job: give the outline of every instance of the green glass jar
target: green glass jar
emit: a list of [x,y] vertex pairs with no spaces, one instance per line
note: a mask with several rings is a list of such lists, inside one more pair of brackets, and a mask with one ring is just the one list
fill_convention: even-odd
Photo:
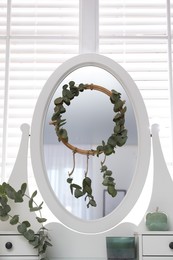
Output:
[[156,211],[151,213],[148,213],[146,216],[146,224],[147,228],[151,231],[166,231],[170,228],[168,228],[168,224],[167,215],[165,213],[161,212],[160,213],[158,208],[156,208]]

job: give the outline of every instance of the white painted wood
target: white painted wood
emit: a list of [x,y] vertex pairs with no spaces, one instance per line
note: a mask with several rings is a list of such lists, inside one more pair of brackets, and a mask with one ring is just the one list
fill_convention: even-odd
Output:
[[[112,60],[101,55],[89,53],[91,54],[84,54],[73,58],[62,64],[51,76],[46,83],[41,93],[37,103],[33,118],[31,132],[31,158],[36,180],[42,196],[50,209],[60,222],[72,229],[79,232],[92,234],[101,233],[114,228],[118,224],[121,222],[134,206],[140,195],[144,185],[147,176],[150,156],[150,134],[148,117],[143,100],[134,82],[127,72],[122,67]],[[84,221],[73,216],[68,212],[65,209],[57,199],[50,185],[44,165],[43,144],[44,122],[46,111],[53,94],[57,87],[63,79],[73,71],[84,66],[94,66],[102,68],[112,74],[122,85],[130,100],[134,110],[137,125],[138,139],[138,144],[139,152],[137,158],[137,162],[133,178],[129,189],[123,201],[112,213],[105,217],[94,221]],[[42,181],[40,183],[40,177]]]
[[162,256],[173,256],[173,250],[169,247],[169,243],[172,242],[173,242],[173,234],[171,235],[159,235],[161,234],[154,235],[150,234],[152,235],[142,235],[142,241],[143,255],[148,256],[152,256],[150,255],[157,256],[155,255]]
[[[153,169],[154,173],[153,180],[153,186],[151,198],[148,208],[146,213],[147,215],[147,212],[152,212],[156,211],[156,208],[159,207],[159,211],[166,213],[168,217],[169,230],[173,230],[173,220],[172,207],[173,189],[173,183],[166,164],[164,159],[159,138],[159,127],[156,123],[152,127],[152,133],[153,155]],[[146,215],[143,219],[139,226],[139,230],[143,231],[143,232],[147,229],[145,224],[146,218],[145,220]]]
[[0,256],[0,260],[36,260],[40,259],[36,256],[25,256],[21,255],[23,256],[15,256],[17,257],[13,256],[5,256],[5,259],[4,256]]
[[[158,255],[157,257],[143,257],[142,260],[166,260],[166,258],[164,257],[159,257],[158,259]],[[168,260],[170,259],[169,257]]]
[[[28,124],[23,124],[21,127],[22,134],[21,141],[18,153],[14,167],[9,180],[9,184],[13,186],[16,190],[20,189],[22,183],[26,183],[28,182],[27,169],[28,149],[29,133],[30,128]],[[32,223],[32,227],[31,228],[36,231],[40,228],[40,226],[36,220],[36,216],[34,212],[31,213],[29,210],[28,203],[28,198],[25,198],[23,203],[13,203],[15,202],[9,200],[9,204],[11,207],[11,211],[10,213],[12,216],[18,214],[19,216],[20,222],[27,220],[31,223]],[[0,221],[0,230],[3,231],[17,231],[16,226],[17,225],[13,225],[9,224],[9,221]],[[25,193],[29,195],[28,187]]]
[[[4,233],[0,235],[0,256],[17,256],[15,255],[22,256],[26,255],[31,256],[37,256],[38,258],[38,253],[37,249],[34,249],[25,238],[21,235],[13,233],[8,233],[7,235],[4,231]],[[12,247],[11,249],[7,249],[5,245],[6,245],[7,242],[11,242],[12,243]]]
[[92,235],[90,234],[84,234],[72,231],[59,223],[50,223],[45,226],[49,231],[49,233],[53,246],[54,247],[48,248],[47,253],[50,259],[76,259],[84,260],[86,259],[95,260],[99,259],[100,260],[107,260],[106,241],[106,237],[111,236],[115,237],[118,236],[134,236],[136,235],[135,231],[138,230],[136,226],[130,223],[123,223],[119,225],[112,230],[107,232]]
[[79,43],[79,51],[81,54],[84,53],[97,53],[98,49],[99,39],[98,35],[99,25],[98,27],[99,19],[99,1],[97,0],[80,0],[80,20],[79,25],[80,31],[79,36],[80,34]]

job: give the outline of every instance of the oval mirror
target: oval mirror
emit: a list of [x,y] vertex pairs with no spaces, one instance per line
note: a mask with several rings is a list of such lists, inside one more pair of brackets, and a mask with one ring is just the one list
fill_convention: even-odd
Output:
[[[48,206],[56,217],[64,224],[70,228],[80,232],[93,233],[102,232],[112,228],[122,220],[130,211],[136,202],[142,190],[147,174],[150,155],[150,142],[149,125],[147,115],[144,104],[135,84],[126,71],[116,63],[108,58],[95,54],[85,54],[73,58],[62,65],[54,72],[45,85],[37,103],[33,119],[31,131],[31,157],[37,183],[43,197]],[[88,160],[86,155],[75,155],[75,173],[79,182],[81,177],[85,174],[86,168],[90,175],[95,189],[95,196],[97,203],[97,207],[91,207],[87,208],[83,198],[76,199],[71,195],[69,187],[66,181],[69,173],[73,167],[74,157],[72,151],[65,146],[62,142],[58,142],[54,127],[49,125],[54,109],[54,102],[55,98],[62,96],[62,86],[71,81],[75,81],[75,83],[93,84],[102,86],[109,90],[114,89],[121,93],[121,99],[125,100],[127,109],[125,119],[125,126],[128,131],[128,138],[126,144],[118,149],[107,159],[106,163],[115,175],[117,194],[115,198],[108,196],[108,192],[102,187],[100,188],[102,181],[99,171],[101,158],[95,158],[95,156],[90,156]],[[113,128],[113,111],[111,103],[106,95],[97,91],[86,91],[66,109],[65,117],[69,140],[76,147],[84,149],[95,149],[103,140],[107,140],[110,135]]]
[[[136,122],[132,106],[128,97],[124,89],[118,81],[113,75],[101,68],[93,66],[86,66],[77,69],[68,75],[57,88],[48,108],[44,126],[44,161],[50,184],[58,199],[65,208],[74,215],[85,220],[98,219],[112,212],[119,204],[126,194],[132,180],[135,169],[138,149],[137,130]],[[81,155],[76,153],[75,158],[75,168],[72,177],[81,186],[87,167],[88,171],[87,175],[92,179],[94,197],[98,206],[94,207],[86,207],[88,199],[85,204],[85,199],[81,197],[76,200],[74,196],[72,196],[69,185],[67,183],[68,174],[73,170],[73,152],[66,147],[62,142],[58,142],[58,139],[54,129],[49,123],[54,111],[54,100],[58,97],[62,96],[62,90],[64,85],[69,83],[72,79],[78,86],[81,82],[86,83],[93,83],[98,86],[106,86],[106,89],[111,91],[113,89],[121,94],[121,99],[125,101],[125,105],[127,108],[125,115],[125,126],[128,131],[128,138],[125,146],[115,150],[116,152],[106,158],[105,165],[114,172],[117,194],[115,197],[109,196],[106,186],[102,185],[104,175],[100,173],[101,163],[104,159],[104,156],[93,156]],[[70,106],[64,106],[66,110],[64,117],[66,120],[65,128],[74,147],[87,150],[95,150],[98,145],[107,140],[114,128],[113,118],[114,116],[113,106],[108,96],[101,92],[92,90],[93,91],[85,91],[72,101]]]

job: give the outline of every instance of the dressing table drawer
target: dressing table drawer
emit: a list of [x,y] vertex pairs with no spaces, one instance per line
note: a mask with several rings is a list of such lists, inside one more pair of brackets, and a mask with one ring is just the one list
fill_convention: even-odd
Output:
[[37,250],[32,247],[29,243],[22,235],[16,234],[2,234],[1,232],[0,237],[0,260],[20,259],[25,260],[25,259],[30,260],[36,260],[38,259],[38,255]]
[[[143,256],[173,256],[173,235],[143,235],[142,243],[143,251]],[[172,249],[171,246],[171,241],[172,243]]]

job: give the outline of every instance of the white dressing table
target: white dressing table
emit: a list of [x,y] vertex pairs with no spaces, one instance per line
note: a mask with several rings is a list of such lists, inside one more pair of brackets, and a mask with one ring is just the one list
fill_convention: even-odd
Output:
[[[132,236],[136,235],[137,239],[138,257],[139,260],[167,260],[173,257],[172,250],[169,246],[170,242],[173,241],[173,225],[172,208],[168,202],[173,196],[173,187],[172,180],[167,170],[159,142],[158,129],[157,125],[153,126],[152,131],[152,136],[154,156],[154,179],[152,193],[150,201],[145,208],[140,202],[139,198],[146,183],[150,158],[151,139],[148,118],[143,101],[133,81],[129,76],[119,65],[107,58],[96,54],[86,54],[73,58],[58,68],[48,80],[38,101],[34,115],[31,130],[31,157],[36,180],[41,193],[45,202],[57,221],[47,224],[53,247],[48,249],[49,260],[107,260],[106,247],[106,236]],[[94,66],[103,68],[119,80],[127,93],[132,104],[136,119],[138,138],[138,152],[135,171],[130,187],[122,203],[110,214],[103,218],[97,219],[93,221],[87,221],[77,218],[68,212],[59,201],[54,192],[49,182],[44,163],[43,148],[43,136],[44,132],[45,116],[52,94],[63,79],[73,71],[83,66]],[[170,232],[147,232],[145,224],[145,216],[147,211],[154,211],[157,206],[167,214],[170,222]],[[133,218],[139,210],[141,214],[140,224],[136,226],[133,222]],[[20,171],[16,171],[11,178],[15,180]],[[148,195],[147,187],[144,191],[144,197]],[[162,194],[157,190],[162,186]],[[20,170],[21,172],[21,160],[19,159]],[[129,214],[132,221],[129,221]]]
[[38,260],[39,258],[37,252],[38,251],[34,249],[29,245],[28,241],[25,240],[22,235],[21,235],[16,232],[0,232],[0,260]]
[[173,233],[172,231],[166,232],[162,232],[156,231],[158,232],[146,232],[140,235],[139,243],[140,253],[140,259],[145,260],[155,260],[159,258],[161,260],[168,260],[173,257]]

